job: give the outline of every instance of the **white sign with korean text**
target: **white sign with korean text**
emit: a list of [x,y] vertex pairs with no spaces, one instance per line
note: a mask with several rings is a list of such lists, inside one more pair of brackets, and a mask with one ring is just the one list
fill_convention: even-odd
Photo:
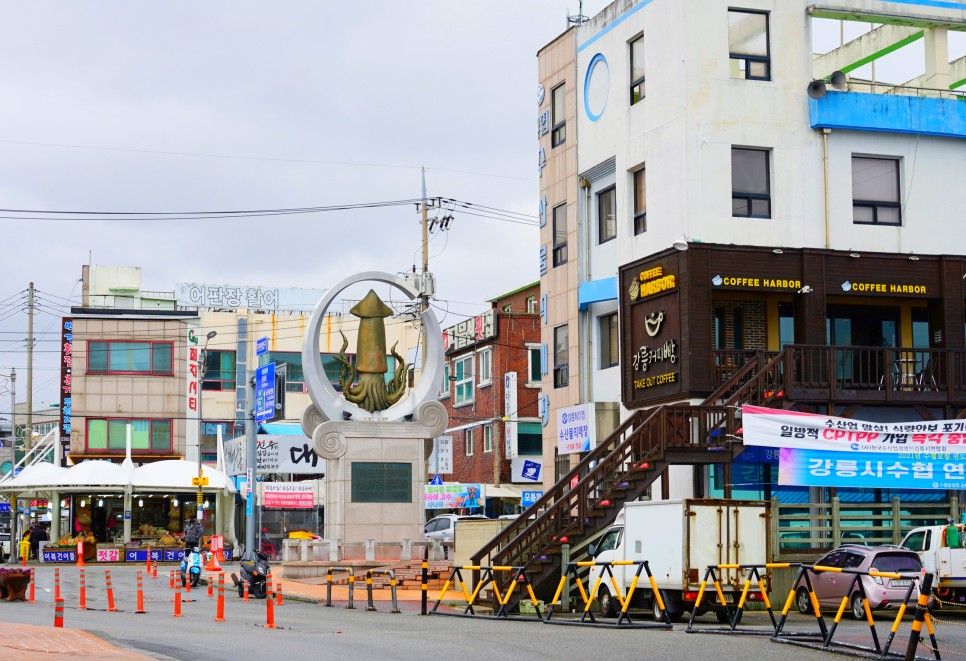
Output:
[[511,459],[517,456],[518,452],[517,391],[517,372],[507,372],[504,376],[504,415],[506,420],[505,425],[505,459]]
[[434,447],[429,459],[429,472],[436,475],[443,474],[449,475],[453,473],[453,455],[452,436],[439,436],[434,441]]
[[[315,453],[312,440],[303,436],[259,434],[256,441],[256,450],[257,470],[258,474],[277,473],[310,474],[325,474],[327,462]],[[245,437],[239,437],[224,442],[224,461],[226,474],[230,476],[244,475],[246,473],[247,441]]]
[[556,414],[557,428],[556,427],[558,454],[568,454],[591,451],[596,445],[596,426],[594,416],[594,403],[591,402],[562,408],[557,410]]
[[201,390],[200,385],[200,357],[201,350],[198,327],[188,322],[186,332],[186,384],[185,415],[187,423],[185,429],[186,458],[190,460],[197,460],[201,451],[198,420],[200,413]]

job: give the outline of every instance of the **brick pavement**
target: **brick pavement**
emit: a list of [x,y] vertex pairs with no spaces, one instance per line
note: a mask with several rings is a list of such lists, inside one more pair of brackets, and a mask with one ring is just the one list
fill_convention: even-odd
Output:
[[0,659],[29,659],[39,661],[70,659],[122,659],[134,661],[152,661],[156,658],[147,656],[108,643],[92,634],[79,630],[7,622],[0,629]]

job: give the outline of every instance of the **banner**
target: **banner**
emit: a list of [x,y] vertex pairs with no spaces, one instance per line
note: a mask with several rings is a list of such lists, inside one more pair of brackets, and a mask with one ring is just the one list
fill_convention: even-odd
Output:
[[285,482],[263,483],[262,502],[263,508],[287,509],[312,509],[315,505],[315,484],[313,480],[308,482]]
[[558,454],[568,454],[591,451],[596,445],[595,404],[591,402],[567,407],[560,408],[556,413],[557,419],[557,444]]
[[452,484],[438,486],[426,484],[424,494],[424,509],[478,508],[482,506],[479,500],[481,489],[481,484]]
[[956,490],[966,489],[966,453],[944,456],[927,453],[898,453],[892,456],[885,456],[881,453],[854,453],[826,452],[785,448],[780,450],[779,471],[779,485],[876,488],[889,489],[923,489]]
[[893,423],[872,422],[744,405],[742,409],[743,441],[745,445],[771,447],[858,453],[885,453],[920,452],[944,454],[955,453],[966,453],[966,420],[948,420]]
[[[306,474],[325,474],[327,462],[315,453],[312,440],[303,436],[258,434],[256,442],[256,457],[258,474],[279,473]],[[223,442],[225,473],[230,476],[246,475],[247,440],[243,436]]]

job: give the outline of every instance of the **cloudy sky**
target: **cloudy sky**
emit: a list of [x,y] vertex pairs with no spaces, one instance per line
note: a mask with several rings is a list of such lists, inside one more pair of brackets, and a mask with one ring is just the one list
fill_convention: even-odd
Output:
[[[369,0],[359,3],[306,0],[254,0],[47,2],[0,3],[0,237],[0,375],[16,367],[20,402],[25,388],[26,288],[32,280],[37,290],[35,402],[56,397],[57,321],[71,303],[79,303],[81,265],[140,266],[144,290],[173,290],[178,282],[322,288],[361,270],[405,271],[420,263],[420,231],[414,203],[364,209],[254,217],[176,220],[122,215],[128,213],[271,210],[413,200],[420,196],[420,167],[427,167],[427,193],[472,204],[454,206],[451,228],[430,238],[430,269],[437,274],[439,315],[444,327],[485,308],[487,299],[537,279],[536,51],[566,28],[566,16],[577,12],[578,0]],[[80,219],[38,220],[38,211],[97,211]],[[587,0],[583,12],[594,16],[608,1]],[[9,408],[0,378],[0,417]]]

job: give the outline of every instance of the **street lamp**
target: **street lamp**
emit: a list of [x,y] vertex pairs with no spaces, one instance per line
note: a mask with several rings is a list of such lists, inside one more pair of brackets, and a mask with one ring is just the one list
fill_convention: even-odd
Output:
[[197,517],[200,523],[203,516],[203,505],[202,464],[203,424],[203,399],[204,383],[206,371],[207,355],[207,347],[209,342],[217,335],[217,331],[213,330],[207,333],[206,340],[201,353],[200,368],[200,376],[199,397],[198,402],[199,406],[197,462],[198,474],[197,513]]

